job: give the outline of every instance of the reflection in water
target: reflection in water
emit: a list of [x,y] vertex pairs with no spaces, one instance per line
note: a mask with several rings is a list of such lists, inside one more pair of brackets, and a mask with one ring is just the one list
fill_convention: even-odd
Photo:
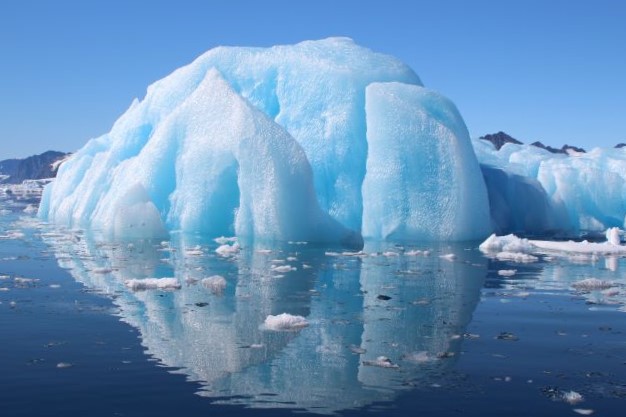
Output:
[[[60,265],[86,286],[113,297],[122,319],[138,329],[146,350],[163,364],[177,369],[202,385],[200,394],[227,403],[242,403],[255,407],[283,407],[303,408],[323,413],[367,405],[377,401],[391,400],[401,391],[416,385],[431,384],[456,360],[465,329],[477,304],[487,271],[487,260],[474,251],[467,251],[460,247],[435,250],[431,256],[407,255],[402,248],[365,247],[369,255],[328,253],[323,249],[295,243],[272,249],[244,248],[236,257],[224,258],[215,254],[216,243],[179,236],[168,242],[102,243],[79,232],[43,234],[53,248]],[[149,277],[176,277],[183,286],[179,291],[131,291],[123,285],[125,280]],[[276,332],[264,329],[262,325],[267,315],[284,313],[305,316],[310,325],[299,331]],[[212,291],[201,284],[201,279],[220,274],[228,282],[223,292]],[[276,265],[289,265],[297,269],[287,272],[276,272]],[[437,256],[451,251],[458,255],[453,261]]]

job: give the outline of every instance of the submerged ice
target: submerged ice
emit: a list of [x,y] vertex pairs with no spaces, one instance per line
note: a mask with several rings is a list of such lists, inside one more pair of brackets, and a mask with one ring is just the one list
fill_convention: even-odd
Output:
[[353,247],[362,247],[362,236],[381,239],[461,240],[486,237],[490,230],[487,194],[464,122],[453,104],[436,93],[423,88],[417,75],[397,59],[370,51],[343,37],[268,48],[219,47],[211,50],[189,64],[150,86],[144,99],[136,102],[118,119],[109,133],[92,140],[61,166],[56,181],[45,189],[39,213],[42,218],[66,225],[93,228],[120,237],[158,237],[169,231],[200,232],[210,236],[235,235],[242,239],[336,242]]

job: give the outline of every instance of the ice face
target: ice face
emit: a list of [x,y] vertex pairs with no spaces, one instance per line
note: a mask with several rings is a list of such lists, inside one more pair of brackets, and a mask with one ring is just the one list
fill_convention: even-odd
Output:
[[366,89],[367,138],[369,149],[365,178],[363,184],[363,236],[380,239],[467,240],[484,237],[489,231],[489,209],[485,185],[473,151],[465,125],[455,106],[441,95],[419,86],[397,83],[372,83]]
[[534,233],[552,230],[573,233],[588,231],[600,232],[610,227],[623,227],[626,213],[626,152],[622,149],[595,149],[587,153],[555,154],[530,145],[506,144],[498,151],[488,142],[476,139],[473,144],[480,163],[486,165],[483,169],[489,192],[492,216],[492,220],[496,225],[495,229],[501,233],[514,231]]
[[[376,238],[462,239],[487,236],[489,224],[485,219],[486,195],[483,185],[477,179],[478,167],[462,120],[453,105],[436,94],[420,90],[421,82],[412,70],[394,58],[367,50],[342,37],[269,48],[216,48],[149,87],[145,99],[133,103],[108,134],[90,141],[60,168],[56,182],[45,190],[39,213],[42,218],[68,225],[101,229],[117,236],[136,235],[136,222],[146,217],[145,236],[158,236],[163,229],[202,233],[211,236],[231,235],[262,240],[302,240],[343,243],[355,247],[362,246],[361,229]],[[376,188],[389,192],[410,192],[412,200],[390,214],[387,225],[370,224],[383,207],[376,207]],[[407,90],[406,99],[394,104],[406,118],[399,125],[404,139],[415,133],[405,148],[389,129],[394,122],[393,109],[382,109],[386,89]],[[366,166],[376,172],[388,161],[405,167],[381,183],[366,172]],[[126,222],[129,201],[133,203],[131,223]],[[435,207],[442,210],[442,218],[430,212]],[[439,197],[438,185],[446,185]],[[456,217],[449,215],[455,210],[462,210]],[[416,199],[434,202],[433,207]],[[411,116],[411,106],[415,106],[416,116]],[[427,164],[418,169],[410,164]]]

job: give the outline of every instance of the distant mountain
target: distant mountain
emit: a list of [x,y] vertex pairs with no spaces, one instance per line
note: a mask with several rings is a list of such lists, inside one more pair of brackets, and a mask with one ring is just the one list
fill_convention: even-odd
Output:
[[479,138],[479,139],[486,140],[492,143],[497,150],[498,150],[507,143],[520,144],[523,143],[505,133],[501,131],[494,134],[488,134]]
[[[497,150],[499,150],[507,143],[519,144],[520,145],[524,143],[501,131],[494,134],[488,134],[481,137],[478,139],[486,140],[492,143]],[[582,148],[565,144],[559,149],[548,145],[544,145],[541,141],[532,142],[531,145],[544,149],[552,153],[559,154],[570,154],[572,151],[580,153],[586,153],[586,150]],[[618,148],[626,146],[626,144],[620,144],[615,147]]]
[[59,166],[59,162],[66,158],[69,154],[56,151],[48,151],[41,154],[28,157],[24,159],[11,159],[0,161],[0,183],[17,184],[29,179],[39,179],[55,177]]

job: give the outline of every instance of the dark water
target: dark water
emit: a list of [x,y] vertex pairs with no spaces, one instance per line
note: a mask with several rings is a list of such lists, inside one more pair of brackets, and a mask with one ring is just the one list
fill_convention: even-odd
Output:
[[[234,257],[222,258],[215,253],[218,243],[187,236],[174,236],[169,242],[102,242],[80,231],[53,229],[10,207],[0,214],[0,416],[124,416],[214,415],[271,416],[314,414],[401,416],[410,415],[529,416],[579,415],[622,416],[626,394],[625,259],[542,257],[538,263],[520,264],[490,260],[477,251],[478,242],[456,245],[366,245],[367,256],[345,256],[336,249],[294,243],[276,247],[247,247]],[[133,291],[123,284],[129,279],[176,277],[182,289]],[[265,317],[282,313],[303,316],[309,326],[292,331],[274,331],[264,326]],[[591,277],[608,281],[609,289],[579,290],[572,284]],[[225,278],[226,288],[210,288],[201,279],[217,274]],[[582,398],[577,404],[566,401],[566,393]],[[276,268],[287,264],[296,269],[280,273]],[[497,271],[515,269],[513,276],[500,276]],[[431,254],[408,254],[414,249],[429,250]]]

